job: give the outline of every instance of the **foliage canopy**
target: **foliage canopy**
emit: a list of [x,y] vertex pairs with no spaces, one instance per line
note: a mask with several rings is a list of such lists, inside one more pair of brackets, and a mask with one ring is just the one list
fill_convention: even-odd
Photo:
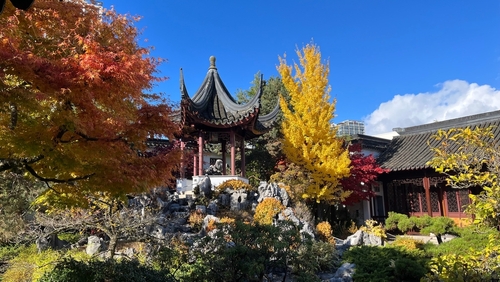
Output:
[[[284,118],[282,125],[282,132],[284,136],[283,149],[286,156],[289,161],[303,168],[307,173],[310,179],[305,192],[301,197],[318,201],[335,202],[343,201],[349,194],[343,190],[340,184],[340,179],[349,176],[350,171],[349,167],[350,163],[349,155],[342,142],[336,135],[336,129],[330,125],[334,114],[336,101],[330,102],[328,81],[329,65],[321,62],[320,48],[313,44],[308,44],[302,50],[296,50],[301,65],[287,66],[286,57],[280,59],[280,64],[277,68],[280,74],[284,85],[290,97],[289,103],[281,96],[280,103]],[[291,75],[294,69],[295,74]]]
[[29,11],[16,10],[8,1],[0,19],[0,131],[0,170],[21,169],[52,186],[47,193],[56,195],[59,200],[101,191],[114,195],[141,191],[164,184],[172,175],[172,171],[178,162],[179,155],[177,150],[170,148],[153,152],[147,148],[145,142],[148,137],[159,136],[172,137],[178,128],[170,119],[171,107],[157,95],[146,94],[160,78],[155,75],[160,60],[148,56],[149,49],[140,47],[137,42],[138,32],[134,25],[135,19],[81,0],[65,1],[48,0],[35,2]]
[[428,164],[438,172],[447,175],[447,181],[450,186],[454,188],[461,189],[478,187],[483,189],[479,195],[470,195],[472,202],[467,208],[466,212],[475,216],[475,222],[492,226],[498,226],[500,215],[500,151],[498,151],[498,145],[494,138],[493,127],[479,127],[473,128],[468,127],[464,128],[454,128],[447,130],[439,130],[432,138],[429,142],[430,145],[433,140],[439,141],[437,145],[431,146],[431,149],[434,153],[434,157]]

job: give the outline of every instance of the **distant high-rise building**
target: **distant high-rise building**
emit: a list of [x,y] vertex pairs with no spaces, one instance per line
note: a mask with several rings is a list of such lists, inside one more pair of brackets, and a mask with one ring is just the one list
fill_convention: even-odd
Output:
[[337,136],[351,136],[357,134],[364,134],[364,123],[359,121],[347,120],[337,124]]

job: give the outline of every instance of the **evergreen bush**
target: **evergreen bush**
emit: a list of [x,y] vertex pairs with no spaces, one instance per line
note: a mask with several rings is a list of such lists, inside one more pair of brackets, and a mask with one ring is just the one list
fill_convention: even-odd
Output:
[[427,273],[426,267],[428,260],[422,251],[416,252],[408,251],[403,248],[396,247],[361,246],[357,247],[353,247],[344,253],[343,259],[348,262],[356,264],[356,270],[353,277],[354,281],[358,282],[369,281],[417,281]]
[[136,260],[123,260],[119,261],[111,260],[102,261],[100,260],[80,261],[71,258],[64,259],[56,264],[53,270],[44,274],[38,282],[119,282],[123,281],[138,282],[162,282],[175,281],[166,270],[156,270],[149,266],[142,265]]
[[408,216],[406,215],[394,212],[388,212],[388,216],[386,220],[385,221],[385,225],[388,230],[394,230],[398,228],[398,223],[403,220],[408,218]]
[[436,256],[432,258],[431,265],[431,270],[422,281],[426,282],[439,281],[447,282],[462,281],[498,281],[500,277],[500,245],[498,245],[498,235],[491,235],[490,233],[488,243],[485,248],[477,249],[469,249],[469,251],[463,254],[449,254]]

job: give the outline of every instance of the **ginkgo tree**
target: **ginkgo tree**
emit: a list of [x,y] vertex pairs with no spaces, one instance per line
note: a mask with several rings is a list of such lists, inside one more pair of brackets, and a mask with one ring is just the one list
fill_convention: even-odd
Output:
[[349,193],[342,188],[339,180],[350,175],[350,162],[348,150],[343,146],[343,142],[336,135],[336,128],[330,125],[334,115],[336,100],[330,101],[328,79],[329,63],[323,64],[319,47],[312,43],[307,45],[301,50],[296,50],[299,60],[299,64],[296,63],[292,66],[287,65],[286,56],[279,58],[280,63],[277,68],[281,76],[282,81],[290,97],[289,103],[281,96],[280,104],[284,117],[282,125],[283,141],[283,150],[288,161],[300,167],[305,173],[304,177],[308,179],[302,197],[317,202],[338,203],[346,199]]
[[466,209],[467,213],[473,215],[476,223],[494,226],[499,226],[500,222],[500,154],[498,140],[496,140],[493,131],[494,127],[476,127],[474,128],[466,127],[464,128],[454,128],[447,130],[440,130],[427,142],[434,154],[433,159],[427,163],[438,172],[447,175],[447,184],[456,189],[482,188],[482,190],[478,195],[470,194],[472,202]]
[[179,128],[171,119],[172,108],[159,95],[147,94],[161,78],[156,75],[160,60],[149,56],[150,49],[139,46],[137,41],[138,31],[134,24],[137,19],[82,0],[64,1],[46,0],[35,2],[28,11],[17,10],[8,1],[0,18],[0,171],[11,170],[21,171],[46,183],[53,200],[76,199],[81,195],[105,192],[109,197],[142,191],[163,184],[172,177],[172,172],[179,162],[180,153],[174,146],[152,150],[144,144],[148,137],[157,136],[173,137]]

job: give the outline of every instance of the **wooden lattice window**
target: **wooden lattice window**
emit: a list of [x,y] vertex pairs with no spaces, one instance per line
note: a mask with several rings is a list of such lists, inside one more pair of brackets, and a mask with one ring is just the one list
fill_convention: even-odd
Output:
[[415,213],[416,212],[421,212],[420,196],[419,189],[421,187],[413,186],[409,186],[408,189],[408,204],[410,211],[411,212]]
[[461,212],[464,212],[466,208],[470,203],[469,192],[470,191],[466,189],[462,189],[458,191],[459,195],[460,205],[459,207]]
[[470,204],[469,191],[468,189],[456,189],[448,188],[446,191],[446,196],[447,208],[449,213],[464,213],[466,207]]
[[440,205],[439,200],[438,193],[434,191],[432,191],[430,192],[431,208],[432,212],[440,212]]
[[448,191],[447,190],[446,195],[448,210],[450,212],[459,212],[459,204],[457,198],[456,191]]
[[388,183],[387,186],[387,190],[388,204],[389,210],[395,210],[396,205],[395,204],[395,198],[394,187],[392,183]]

